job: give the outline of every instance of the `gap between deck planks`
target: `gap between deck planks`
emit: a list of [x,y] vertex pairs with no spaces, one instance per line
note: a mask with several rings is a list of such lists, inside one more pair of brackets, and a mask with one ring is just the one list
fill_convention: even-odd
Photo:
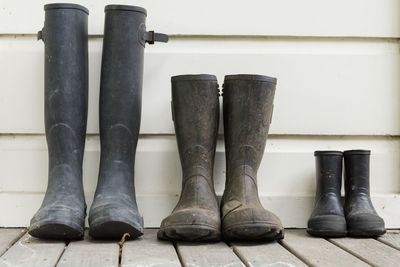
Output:
[[157,229],[145,229],[145,235],[137,240],[128,240],[123,244],[121,252],[117,241],[100,241],[92,240],[85,232],[85,240],[67,242],[59,241],[40,240],[32,237],[23,229],[0,229],[0,267],[7,266],[117,266],[248,266],[379,266],[400,266],[400,231],[388,231],[388,234],[376,239],[359,239],[351,238],[327,239],[309,237],[304,230],[298,229],[294,230],[286,229],[285,238],[279,242],[265,243],[241,243],[235,242],[227,244],[223,242],[198,244],[181,242],[173,243],[166,241],[157,241]]

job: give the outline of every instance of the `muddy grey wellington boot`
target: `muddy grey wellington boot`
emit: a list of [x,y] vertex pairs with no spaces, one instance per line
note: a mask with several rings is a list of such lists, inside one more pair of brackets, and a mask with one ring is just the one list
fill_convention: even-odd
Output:
[[157,238],[164,239],[190,241],[215,241],[220,239],[220,217],[219,208],[213,185],[213,170],[217,136],[219,115],[219,96],[217,80],[215,75],[184,75],[172,77],[172,111],[182,169],[182,189],[180,198],[178,203],[170,215],[162,221]]
[[348,233],[350,236],[361,237],[374,237],[382,235],[386,232],[383,219],[379,217],[374,208],[370,198],[369,172],[370,158],[370,150],[350,150],[344,152],[345,172],[345,203],[344,207]]
[[283,238],[283,227],[278,217],[271,212],[264,209],[259,199],[257,184],[257,172],[263,156],[272,115],[274,94],[276,85],[276,79],[271,77],[259,75],[227,75],[225,79],[223,89],[223,104],[224,130],[226,154],[226,185],[221,204],[222,222],[222,230],[224,238],[228,240],[274,240]]
[[44,6],[45,12],[45,24],[43,30],[38,33],[38,38],[43,40],[45,47],[45,128],[49,159],[49,173],[47,190],[42,204],[39,210],[32,218],[29,233],[33,236],[41,238],[62,239],[78,239],[83,237],[86,209],[82,181],[82,163],[84,150],[87,116],[88,80],[88,41],[87,26],[88,10],[83,6],[72,4],[49,4]]
[[321,237],[341,237],[346,236],[346,223],[341,202],[342,169],[343,153],[339,151],[316,151],[314,152],[316,163],[316,177],[317,183],[314,209],[312,214],[308,221],[308,227],[307,232],[311,235]]
[[128,233],[131,239],[143,235],[143,221],[137,207],[134,184],[134,162],[140,127],[144,52],[145,42],[152,44],[157,41],[167,42],[168,36],[152,32],[147,32],[145,26],[146,10],[138,6],[115,5],[107,5],[105,9],[105,24],[103,46],[100,93],[100,131],[101,153],[99,176],[96,190],[89,216],[89,233],[93,238],[102,239],[120,239],[124,233]]

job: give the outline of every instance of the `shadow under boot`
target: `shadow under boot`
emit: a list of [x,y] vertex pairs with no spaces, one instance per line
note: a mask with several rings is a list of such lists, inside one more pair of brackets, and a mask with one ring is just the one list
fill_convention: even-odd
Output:
[[221,235],[220,231],[221,223],[218,203],[213,184],[213,171],[219,116],[218,84],[215,75],[184,75],[172,77],[172,110],[175,129],[182,169],[182,189],[180,198],[178,203],[170,215],[162,221],[158,235],[158,239],[163,239],[187,241],[215,241],[220,240]]
[[225,77],[223,93],[224,129],[226,156],[226,185],[221,204],[222,222],[222,230],[224,238],[228,240],[258,240],[271,241],[283,238],[283,227],[278,217],[270,211],[264,209],[259,199],[257,184],[257,172],[263,156],[272,115],[274,94],[276,85],[276,79],[267,76],[255,75],[229,75]]

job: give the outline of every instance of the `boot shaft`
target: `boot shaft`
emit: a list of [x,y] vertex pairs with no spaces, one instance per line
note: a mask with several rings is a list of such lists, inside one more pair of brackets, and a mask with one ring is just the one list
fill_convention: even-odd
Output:
[[171,78],[172,88],[172,111],[179,152],[182,166],[183,175],[183,179],[188,178],[194,175],[201,175],[211,180],[213,169],[219,118],[219,96],[217,80],[214,75],[204,75],[187,75],[175,76]]
[[87,116],[88,90],[88,35],[87,31],[88,11],[85,7],[73,4],[49,4],[44,6],[45,12],[45,21],[43,29],[38,34],[38,38],[43,40],[45,47],[45,124],[49,155],[50,171],[56,165],[65,163],[77,165],[75,171],[80,170],[83,157],[85,139]]
[[245,172],[254,178],[260,164],[264,151],[267,137],[272,117],[273,105],[276,83],[276,79],[267,76],[255,75],[230,75],[225,76],[223,94],[224,132],[226,153],[227,179],[232,175],[237,172],[237,168]]
[[315,151],[314,153],[316,165],[316,176],[317,180],[316,197],[317,201],[320,197],[329,193],[334,193],[339,199],[341,194],[342,176],[342,167],[343,153],[339,151]]
[[344,152],[345,172],[345,187],[346,199],[352,195],[360,193],[365,194],[368,196],[370,195],[369,175],[370,155],[371,150],[350,150]]

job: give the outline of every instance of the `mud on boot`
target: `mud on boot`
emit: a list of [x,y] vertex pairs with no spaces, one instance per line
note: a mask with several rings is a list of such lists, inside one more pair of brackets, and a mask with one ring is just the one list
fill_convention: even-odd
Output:
[[221,204],[222,222],[222,230],[224,238],[228,240],[258,240],[271,241],[283,238],[283,227],[278,217],[271,212],[264,209],[259,200],[257,185],[257,172],[263,156],[272,115],[274,94],[276,85],[276,79],[271,77],[259,75],[229,75],[225,77],[223,93],[223,109],[226,162],[226,184]]
[[88,43],[87,24],[88,10],[83,6],[72,4],[49,4],[44,6],[45,14],[45,24],[43,30],[38,33],[38,38],[43,40],[45,47],[45,128],[49,159],[48,185],[44,199],[40,208],[31,220],[29,234],[35,237],[53,239],[79,239],[83,237],[86,211],[82,180],[82,164],[85,142],[87,114],[88,80]]
[[170,215],[162,221],[158,234],[158,238],[162,239],[192,241],[217,241],[221,238],[219,208],[213,185],[213,171],[219,116],[218,84],[215,75],[184,75],[172,77],[172,110],[178,147],[182,168],[182,189],[179,201]]
[[348,231],[349,236],[360,237],[374,237],[382,235],[386,232],[384,221],[376,212],[371,201],[370,194],[369,172],[370,158],[370,150],[350,150],[344,152],[345,172],[345,203],[344,208]]

